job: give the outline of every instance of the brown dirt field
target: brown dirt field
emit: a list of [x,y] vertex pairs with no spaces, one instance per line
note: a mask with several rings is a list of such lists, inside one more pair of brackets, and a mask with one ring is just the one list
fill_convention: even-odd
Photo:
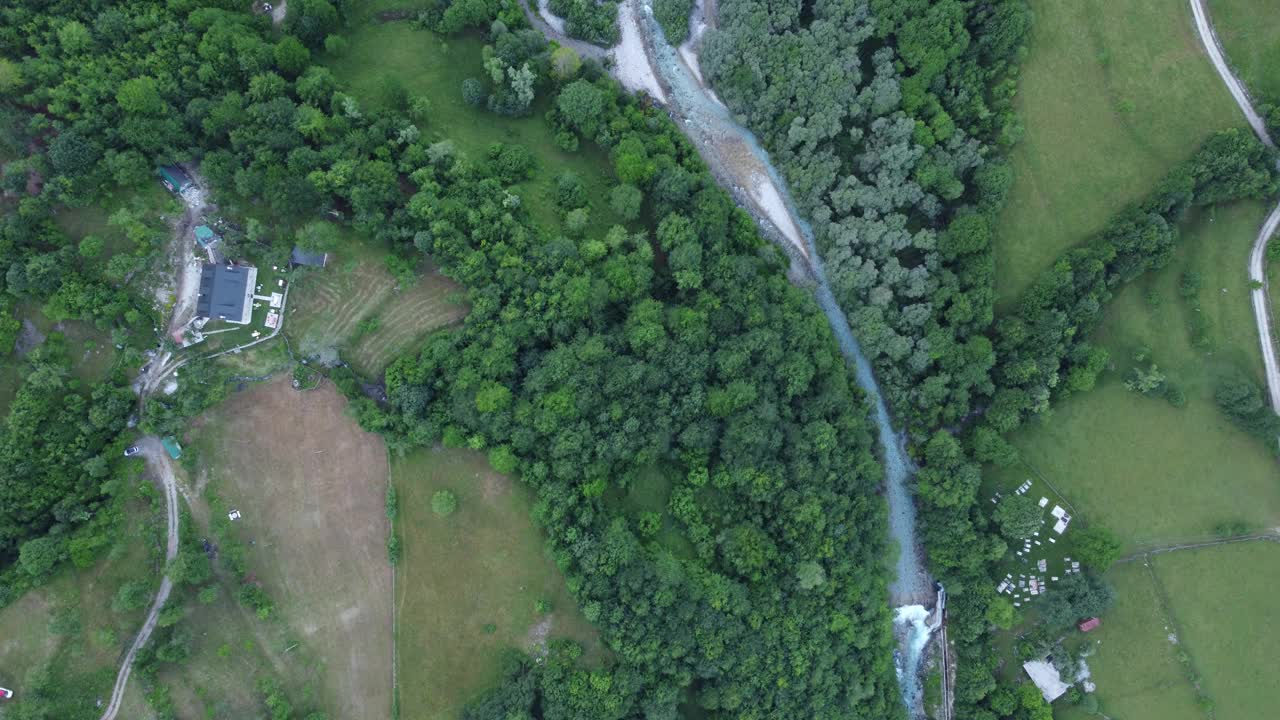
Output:
[[344,412],[347,402],[329,383],[307,392],[294,391],[285,377],[233,396],[217,413],[219,434],[212,475],[220,496],[243,513],[241,535],[255,544],[249,548],[249,568],[277,603],[283,617],[311,653],[322,660],[324,680],[317,689],[332,717],[357,720],[389,717],[392,691],[392,572],[385,549],[390,526],[384,510],[388,468],[385,446],[378,436],[363,432]]

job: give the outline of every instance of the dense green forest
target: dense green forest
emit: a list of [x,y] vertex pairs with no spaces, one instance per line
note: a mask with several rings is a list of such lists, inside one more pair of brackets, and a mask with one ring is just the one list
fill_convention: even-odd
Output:
[[[422,136],[432,125],[431,99],[393,90],[388,109],[363,108],[311,54],[341,47],[346,2],[293,0],[281,29],[240,2],[52,0],[0,7],[0,131],[6,210],[0,228],[0,354],[14,345],[18,303],[36,304],[52,317],[89,321],[123,348],[119,366],[93,387],[74,379],[56,339],[23,357],[24,380],[0,433],[0,600],[10,600],[64,559],[91,562],[97,509],[132,404],[125,371],[157,337],[141,278],[156,243],[104,264],[54,226],[52,213],[148,181],[155,163],[196,159],[221,200],[277,219],[283,229],[336,211],[354,227],[438,268],[467,288],[468,319],[386,370],[387,404],[365,398],[349,368],[332,371],[364,427],[383,433],[394,451],[440,442],[485,451],[496,470],[517,474],[537,491],[536,515],[585,615],[599,627],[612,655],[604,668],[586,669],[564,645],[542,663],[514,659],[502,684],[466,711],[469,718],[679,718],[682,703],[718,717],[900,718],[887,605],[885,511],[868,411],[812,298],[785,281],[786,263],[712,179],[696,153],[662,110],[627,94],[592,61],[575,62],[528,28],[515,1],[471,0],[436,4],[417,20],[439,32],[481,34],[487,74],[458,88],[470,102],[510,116],[543,112],[563,148],[601,147],[612,163],[611,209],[628,224],[603,227],[579,177],[556,178],[557,229],[533,220],[517,183],[541,171],[527,148],[497,140],[479,157]],[[1030,16],[1023,0],[848,0],[807,4],[727,0],[704,60],[718,92],[765,141],[814,227],[834,285],[921,464],[916,486],[931,570],[949,587],[952,637],[960,643],[957,718],[1040,718],[1047,709],[996,683],[984,634],[990,623],[990,564],[1005,553],[1005,539],[976,502],[981,463],[1014,459],[1002,435],[1065,393],[1089,389],[1107,359],[1086,341],[1116,287],[1167,261],[1189,207],[1275,193],[1271,155],[1248,135],[1223,132],[1085,247],[1066,253],[1020,301],[1015,314],[993,323],[991,227],[1012,177],[1000,155],[1019,135],[1009,102]],[[148,404],[143,427],[164,432],[226,393],[215,367],[196,366],[176,397]],[[1050,608],[1057,621],[1106,604],[1107,590],[1085,575]],[[667,480],[662,512],[632,510],[625,499],[656,474]],[[1223,406],[1247,423],[1255,398],[1244,390],[1222,393]],[[678,28],[679,3],[663,4],[664,25]]]
[[993,347],[986,333],[992,321],[994,257],[990,245],[991,227],[1012,179],[1001,152],[1019,135],[1011,105],[1016,67],[1030,19],[1025,0],[982,2],[907,0],[822,0],[809,4],[752,0],[719,2],[720,26],[706,36],[703,63],[717,93],[747,120],[783,171],[800,210],[811,223],[834,290],[870,360],[896,416],[917,434],[959,422],[992,394]]
[[[786,176],[802,213],[811,221],[831,281],[896,415],[917,440],[917,500],[930,569],[948,587],[950,636],[959,644],[956,717],[1045,717],[1037,697],[1023,704],[993,676],[999,656],[984,639],[1004,608],[994,601],[991,566],[1014,540],[976,504],[982,463],[1010,464],[1017,454],[1002,436],[1068,393],[1090,389],[1108,358],[1087,340],[1117,286],[1168,262],[1178,237],[1178,224],[1191,207],[1268,196],[1276,192],[1272,155],[1248,133],[1221,132],[1161,183],[1148,199],[1125,211],[1085,247],[1065,253],[1019,301],[1016,313],[995,323],[991,235],[1013,175],[1002,155],[1021,135],[1011,102],[1031,15],[1024,1],[841,0],[804,5],[746,0],[719,2],[721,27],[707,36],[703,62],[717,92],[758,133]],[[1048,643],[1074,617],[1095,614],[1105,608],[1111,591],[1088,574],[1054,597],[1027,644]],[[1231,387],[1219,393],[1224,407],[1247,426],[1259,406],[1257,389]]]
[[[891,717],[899,714],[885,596],[885,519],[866,407],[853,387],[829,329],[807,293],[785,282],[785,263],[711,179],[696,154],[661,111],[639,104],[591,63],[563,73],[512,7],[449,6],[435,23],[441,30],[488,27],[486,60],[495,70],[482,87],[493,111],[520,113],[537,97],[554,98],[549,120],[566,140],[604,146],[620,179],[614,202],[631,227],[593,227],[581,182],[568,175],[557,183],[565,236],[534,224],[512,184],[537,171],[524,148],[496,143],[484,157],[463,157],[448,143],[420,139],[430,121],[429,98],[401,97],[390,110],[365,110],[308,56],[340,28],[343,8],[320,0],[294,3],[282,37],[235,5],[135,2],[116,5],[69,3],[5,9],[3,51],[20,78],[9,108],[14,147],[49,148],[23,160],[45,176],[44,211],[56,203],[85,203],[139,174],[116,178],[101,159],[126,155],[131,168],[194,158],[221,196],[289,219],[339,208],[360,230],[426,254],[467,288],[471,313],[461,331],[437,335],[419,355],[397,361],[386,375],[391,408],[356,400],[360,420],[400,449],[441,440],[486,450],[498,470],[515,471],[538,490],[537,513],[586,615],[601,627],[615,661],[592,672],[570,665],[522,666],[488,704],[538,706],[545,717],[674,717],[681,701],[736,717],[818,716]],[[672,480],[666,513],[629,513],[612,498],[628,493],[639,474],[656,468]],[[149,406],[145,424],[167,429],[184,413],[185,388],[175,399]],[[56,250],[27,235],[12,244],[32,257]],[[208,392],[191,403],[195,410],[219,396]]]
[[[670,716],[681,688],[693,684],[700,705],[742,717],[809,716],[841,708],[857,717],[889,717],[895,713],[884,590],[884,518],[865,407],[857,397],[825,321],[805,292],[789,285],[775,253],[766,251],[749,218],[717,188],[687,142],[658,111],[643,109],[610,81],[578,79],[562,91],[553,118],[602,143],[611,135],[615,169],[623,178],[644,158],[636,182],[658,220],[653,236],[616,227],[574,238],[550,236],[532,225],[495,174],[448,155],[412,174],[418,191],[407,204],[417,243],[471,292],[472,311],[462,332],[437,335],[419,357],[402,359],[387,371],[387,390],[405,436],[487,448],[497,469],[517,469],[538,491],[537,517],[549,529],[556,555],[591,620],[598,622],[622,662],[611,691],[576,699],[600,710],[596,717]],[[679,534],[663,539],[663,517],[618,513],[602,496],[628,489],[640,473],[656,463],[677,477],[667,509]],[[582,193],[569,190],[559,199],[566,214],[578,211]],[[586,95],[595,113],[575,112]]]

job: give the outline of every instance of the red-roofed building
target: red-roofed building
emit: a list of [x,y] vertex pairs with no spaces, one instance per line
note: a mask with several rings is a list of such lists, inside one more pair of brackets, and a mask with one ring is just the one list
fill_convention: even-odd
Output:
[[1100,619],[1096,617],[1092,617],[1078,623],[1078,629],[1082,632],[1089,632],[1100,626]]

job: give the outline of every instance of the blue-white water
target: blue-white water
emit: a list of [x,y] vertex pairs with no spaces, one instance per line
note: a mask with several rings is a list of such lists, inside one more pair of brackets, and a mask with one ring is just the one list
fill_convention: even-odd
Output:
[[897,608],[894,619],[895,631],[900,640],[899,647],[895,661],[895,668],[904,704],[914,715],[922,704],[922,691],[917,670],[920,664],[924,649],[927,645],[933,629],[929,624],[930,611],[921,605],[907,605]]
[[[768,200],[774,190],[785,205],[789,218],[763,222],[769,234],[785,248],[797,229],[804,242],[803,259],[792,253],[793,259],[804,262],[814,282],[816,301],[827,317],[842,352],[854,368],[856,381],[871,401],[883,460],[891,536],[898,549],[890,592],[892,603],[899,605],[894,619],[900,643],[896,663],[903,700],[910,717],[922,717],[919,671],[922,653],[935,626],[930,626],[930,613],[923,604],[933,598],[932,584],[922,566],[915,533],[915,511],[909,484],[914,468],[904,448],[902,437],[894,430],[886,404],[871,367],[852,332],[847,317],[833,295],[812,229],[797,211],[783,179],[751,132],[736,122],[726,107],[714,99],[673,47],[666,40],[646,1],[638,19],[649,44],[655,72],[668,90],[668,101],[678,122],[699,149],[719,179],[759,217],[769,215]],[[766,180],[773,188],[760,189]]]

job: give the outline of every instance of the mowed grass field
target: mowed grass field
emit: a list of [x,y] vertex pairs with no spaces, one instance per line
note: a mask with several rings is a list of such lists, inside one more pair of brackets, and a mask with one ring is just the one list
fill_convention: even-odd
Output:
[[1275,5],[1264,0],[1208,0],[1207,5],[1218,36],[1224,47],[1228,60],[1256,100],[1275,102],[1280,100],[1280,24],[1274,21]]
[[190,666],[166,677],[190,716],[238,717],[261,708],[253,683],[266,672],[281,678],[296,704],[323,708],[333,717],[374,720],[390,716],[392,673],[391,568],[385,555],[389,524],[385,511],[387,454],[380,437],[363,432],[344,412],[346,401],[329,383],[305,392],[292,390],[286,377],[238,393],[200,420],[187,435],[204,467],[196,486],[207,484],[226,506],[239,509],[243,516],[233,527],[247,544],[247,570],[276,603],[279,620],[263,622],[235,600],[236,584],[224,576],[218,602],[192,612],[201,638]]
[[[601,650],[595,631],[579,613],[560,572],[543,551],[543,537],[530,518],[531,492],[516,480],[494,473],[481,453],[459,450],[420,450],[393,462],[392,475],[399,501],[398,530],[404,547],[397,571],[396,594],[398,634],[399,701],[403,720],[440,720],[456,718],[464,705],[499,680],[500,659],[508,647],[535,652],[541,641],[549,638],[570,637],[586,647],[588,661],[600,658]],[[458,499],[456,512],[442,519],[431,511],[431,497],[438,490],[450,490]],[[551,602],[550,614],[538,614],[536,606],[541,599]]]
[[[1153,559],[1156,575],[1170,597],[1179,632],[1179,641],[1192,658],[1209,697],[1214,701],[1217,720],[1248,720],[1275,716],[1280,689],[1276,679],[1280,674],[1280,655],[1276,651],[1276,628],[1280,626],[1280,605],[1275,602],[1276,587],[1280,587],[1280,545],[1273,542],[1257,542],[1166,554]],[[1148,715],[1153,720],[1164,720],[1160,715]],[[1142,720],[1142,716],[1130,713],[1126,716]]]
[[[137,496],[125,504],[129,524],[95,566],[82,570],[67,565],[47,584],[29,591],[11,605],[0,610],[0,685],[15,691],[14,703],[20,705],[34,675],[47,670],[55,696],[54,715],[62,720],[96,719],[101,711],[97,703],[109,699],[121,657],[141,625],[147,609],[118,613],[110,607],[117,591],[127,581],[146,581],[158,586],[163,551],[162,544],[163,520],[155,514],[150,499],[155,492]],[[135,710],[128,717],[143,718],[145,702],[136,682],[130,684],[126,694],[125,710]],[[70,615],[80,622],[79,633],[59,634],[50,626],[55,617]]]
[[[1194,218],[1172,263],[1160,272],[1140,279],[1116,295],[1094,340],[1110,351],[1114,369],[1104,373],[1095,389],[1057,404],[1045,423],[1032,422],[1011,437],[1024,459],[1067,497],[1088,523],[1104,525],[1118,534],[1127,550],[1181,540],[1210,537],[1219,523],[1238,520],[1256,528],[1280,525],[1280,465],[1263,442],[1237,429],[1219,409],[1212,395],[1219,378],[1238,369],[1261,383],[1261,359],[1248,298],[1245,258],[1265,208],[1259,203],[1243,203]],[[1176,408],[1162,398],[1143,396],[1122,387],[1136,349],[1144,344],[1151,349],[1151,358],[1187,396],[1186,407]],[[1210,317],[1213,349],[1194,349],[1188,325],[1194,310],[1178,295],[1181,274],[1191,268],[1203,276],[1202,313]],[[996,487],[1016,487],[1028,474],[1023,467],[995,472]],[[1148,301],[1153,292],[1159,296],[1158,307]]]
[[[383,256],[369,243],[354,236],[333,254],[328,267],[313,271],[296,283],[290,303],[293,308],[285,326],[286,333],[295,340],[303,353],[310,353],[322,348],[339,348],[345,359],[363,374],[376,378],[397,357],[407,351],[431,331],[459,321],[467,314],[460,287],[425,262],[415,283],[401,290],[384,265]],[[371,332],[360,332],[360,322],[377,318],[378,328]]]
[[387,80],[399,83],[412,95],[428,97],[432,106],[422,134],[433,140],[450,140],[460,152],[476,160],[483,160],[491,142],[521,144],[531,151],[539,167],[533,179],[518,185],[526,207],[542,227],[550,231],[560,228],[560,220],[554,205],[555,177],[563,171],[572,171],[583,179],[591,204],[592,227],[602,235],[604,229],[619,222],[607,203],[608,191],[616,183],[610,170],[612,164],[600,149],[586,144],[574,154],[560,150],[543,116],[550,107],[549,98],[537,97],[528,117],[510,118],[467,105],[461,97],[461,83],[466,79],[487,77],[482,65],[482,40],[474,36],[442,37],[403,21],[382,23],[370,20],[356,24],[349,34],[350,48],[342,57],[323,59],[342,83],[363,104],[377,106],[385,104]]
[[[1177,658],[1176,647],[1168,638],[1173,631],[1160,599],[1150,569],[1140,561],[1117,565],[1106,577],[1114,585],[1117,595],[1115,605],[1105,614],[1101,627],[1085,636],[1076,635],[1073,639],[1093,646],[1091,655],[1086,661],[1096,685],[1101,711],[1108,716],[1130,720],[1203,720],[1204,716],[1196,703],[1195,694]],[[1055,719],[1060,720],[1083,720],[1091,716],[1064,700],[1055,703]]]
[[1012,153],[1015,183],[998,229],[996,282],[1001,307],[1006,307],[1059,253],[1093,235],[1124,205],[1144,196],[1167,171],[1187,157],[1214,131],[1243,124],[1243,119],[1197,42],[1187,0],[1132,0],[1128,2],[1030,0],[1035,14],[1028,55],[1019,78],[1018,112],[1025,124],[1025,135]]

